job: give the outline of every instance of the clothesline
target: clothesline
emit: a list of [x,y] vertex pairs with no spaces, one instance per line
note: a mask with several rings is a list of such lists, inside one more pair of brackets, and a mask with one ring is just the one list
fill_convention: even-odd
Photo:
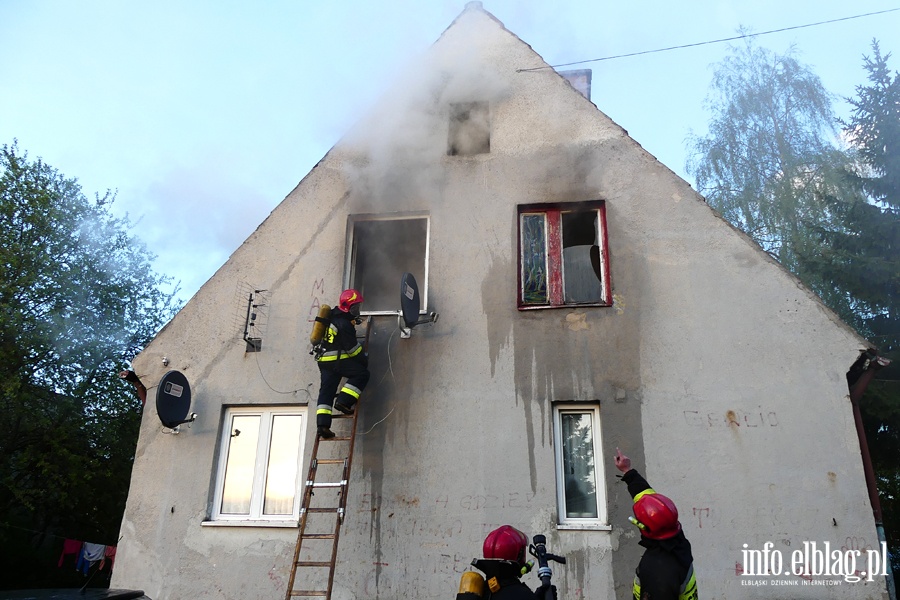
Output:
[[75,569],[82,572],[86,576],[93,565],[99,562],[98,571],[103,569],[108,558],[111,572],[114,563],[117,547],[71,539],[65,539],[63,543],[63,548],[58,563],[58,568],[62,568],[64,564],[66,556],[74,554],[77,558]]

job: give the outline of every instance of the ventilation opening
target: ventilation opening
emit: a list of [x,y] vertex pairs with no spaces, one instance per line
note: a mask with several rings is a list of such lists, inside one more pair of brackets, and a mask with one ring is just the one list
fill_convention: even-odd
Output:
[[488,101],[450,104],[450,115],[448,149],[448,155],[455,156],[467,156],[490,153],[490,118]]

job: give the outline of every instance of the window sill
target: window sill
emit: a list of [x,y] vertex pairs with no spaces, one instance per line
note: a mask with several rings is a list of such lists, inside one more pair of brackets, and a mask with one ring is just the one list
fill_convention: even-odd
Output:
[[611,304],[598,302],[599,303],[558,304],[560,305],[539,304],[531,305],[518,305],[517,307],[519,311],[541,310],[554,309],[567,309],[590,308],[598,307],[605,308],[611,307]]
[[299,520],[270,521],[254,520],[217,520],[215,521],[203,521],[200,526],[207,527],[247,527],[270,528],[295,528],[299,527]]
[[557,525],[557,530],[580,531],[612,531],[612,525],[597,523],[562,523]]

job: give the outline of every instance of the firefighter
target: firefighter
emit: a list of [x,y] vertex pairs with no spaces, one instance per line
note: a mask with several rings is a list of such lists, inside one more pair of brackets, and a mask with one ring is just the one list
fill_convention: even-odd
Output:
[[526,561],[526,550],[528,546],[528,538],[524,533],[507,524],[489,533],[483,544],[483,559],[474,559],[471,564],[482,571],[487,578],[486,583],[478,573],[466,572],[462,576],[457,600],[557,600],[557,593],[555,585],[542,585],[533,592],[520,578],[531,569],[532,564]]
[[615,465],[623,473],[622,480],[626,483],[633,500],[633,516],[630,520],[640,529],[641,539],[639,544],[646,549],[637,567],[633,585],[633,600],[697,600],[698,594],[690,543],[685,536],[678,518],[678,511],[671,499],[655,491],[636,469],[631,468],[631,460],[616,448]]
[[[331,438],[335,436],[331,429],[332,415],[332,406],[346,415],[353,414],[354,407],[369,379],[368,358],[362,347],[357,341],[355,324],[362,322],[359,318],[363,297],[357,290],[347,289],[341,293],[338,306],[332,309],[328,318],[328,325],[321,343],[321,350],[315,354],[320,373],[321,380],[317,404],[317,434],[323,438]],[[346,378],[344,385],[338,390],[342,378]]]

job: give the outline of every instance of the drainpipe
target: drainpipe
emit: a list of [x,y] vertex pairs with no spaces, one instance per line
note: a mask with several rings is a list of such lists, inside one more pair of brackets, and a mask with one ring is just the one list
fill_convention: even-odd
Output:
[[[864,360],[862,373],[855,382],[850,385],[850,398],[862,457],[867,488],[873,512],[879,542],[886,542],[886,538],[876,480],[863,424],[860,407],[860,402],[868,385],[874,377],[876,371],[890,364],[890,360],[883,357],[879,357],[875,350],[869,349],[859,359]],[[887,552],[883,559],[886,563],[887,569],[886,585],[890,600],[897,600],[892,567],[890,561],[890,556]]]

